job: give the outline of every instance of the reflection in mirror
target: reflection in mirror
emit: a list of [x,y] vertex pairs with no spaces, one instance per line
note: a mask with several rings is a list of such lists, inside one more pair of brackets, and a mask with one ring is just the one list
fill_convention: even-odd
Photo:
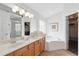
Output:
[[26,22],[24,23],[25,31],[25,35],[30,35],[30,22]]
[[11,16],[10,20],[11,18],[11,32],[10,37],[13,38],[20,37],[22,33],[22,26],[21,19],[22,18],[18,17]]

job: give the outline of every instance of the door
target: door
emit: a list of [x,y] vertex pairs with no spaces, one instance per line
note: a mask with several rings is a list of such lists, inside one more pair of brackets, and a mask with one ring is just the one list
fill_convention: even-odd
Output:
[[74,13],[74,14],[68,16],[69,25],[68,23],[69,31],[69,46],[68,50],[77,55],[78,55],[78,13]]

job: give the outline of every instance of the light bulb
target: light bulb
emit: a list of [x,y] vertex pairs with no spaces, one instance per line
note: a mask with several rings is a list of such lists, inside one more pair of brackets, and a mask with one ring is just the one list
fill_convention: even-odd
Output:
[[31,14],[30,13],[29,18],[33,18],[34,16],[35,15]]
[[20,15],[23,15],[25,12],[24,8],[23,10],[22,8],[19,12]]
[[14,6],[12,9],[13,12],[15,12],[19,11],[19,7],[18,6]]
[[30,12],[26,12],[25,15],[25,16],[29,16],[30,14]]

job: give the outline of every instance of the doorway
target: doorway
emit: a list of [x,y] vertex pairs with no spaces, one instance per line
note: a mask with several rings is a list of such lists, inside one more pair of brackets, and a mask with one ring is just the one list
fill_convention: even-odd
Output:
[[78,13],[74,13],[74,14],[67,16],[67,19],[69,23],[68,24],[69,29],[68,27],[69,34],[68,35],[70,36],[68,36],[69,38],[68,46],[69,44],[68,50],[77,55],[78,55]]

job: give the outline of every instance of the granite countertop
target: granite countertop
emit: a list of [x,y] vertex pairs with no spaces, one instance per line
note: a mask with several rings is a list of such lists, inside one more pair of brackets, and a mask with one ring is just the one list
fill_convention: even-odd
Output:
[[0,56],[3,56],[8,54],[16,50],[21,48],[34,42],[38,40],[43,37],[45,36],[41,35],[37,37],[29,37],[28,40],[24,39],[20,40],[18,40],[14,43],[9,42],[4,44],[4,43],[1,44],[0,49]]

